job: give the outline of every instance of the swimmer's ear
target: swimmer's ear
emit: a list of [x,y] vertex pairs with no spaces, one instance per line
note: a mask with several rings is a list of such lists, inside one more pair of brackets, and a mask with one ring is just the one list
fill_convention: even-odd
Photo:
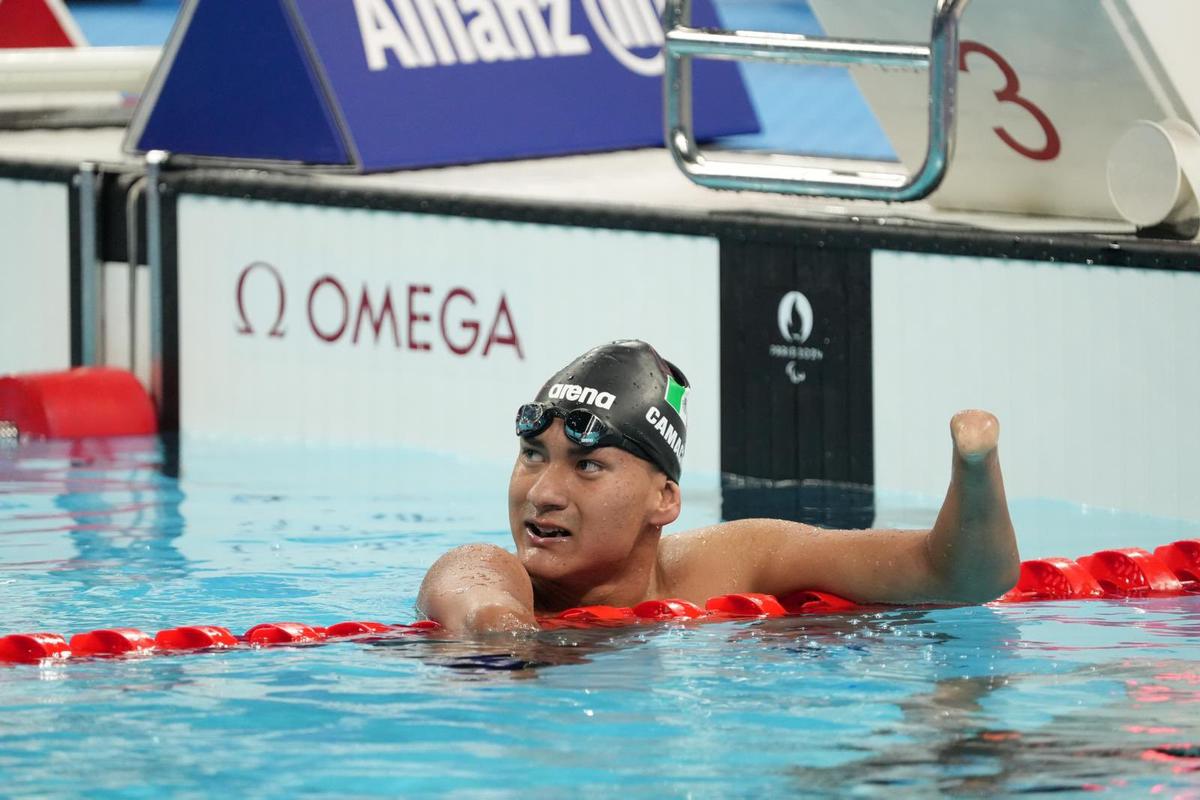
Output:
[[650,523],[661,528],[673,522],[678,518],[681,508],[681,491],[678,483],[667,478],[657,492],[657,502],[650,515]]

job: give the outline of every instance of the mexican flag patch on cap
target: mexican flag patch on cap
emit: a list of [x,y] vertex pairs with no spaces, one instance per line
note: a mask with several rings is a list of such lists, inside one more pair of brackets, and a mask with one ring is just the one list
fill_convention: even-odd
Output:
[[668,383],[664,399],[679,415],[686,425],[687,419],[687,399],[690,392],[690,388],[684,386],[676,381],[672,376],[668,375]]

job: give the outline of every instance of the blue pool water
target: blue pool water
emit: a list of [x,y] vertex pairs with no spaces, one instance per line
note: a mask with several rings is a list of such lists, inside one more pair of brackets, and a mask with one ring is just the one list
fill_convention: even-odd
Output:
[[[1145,750],[1200,739],[1200,598],[1154,600],[890,610],[853,615],[545,633],[534,641],[477,643],[413,638],[381,642],[0,668],[0,793],[6,796],[280,796],[613,797],[904,796],[1028,794],[1197,797],[1200,780],[1193,763],[1147,760]],[[0,453],[0,632],[48,630],[66,633],[122,624],[149,630],[205,621],[241,630],[263,621],[412,620],[415,594],[425,568],[446,548],[469,541],[508,542],[503,501],[508,466],[414,452],[271,447],[243,443],[187,442],[181,451],[182,478],[152,439],[80,446],[30,445]],[[1149,545],[1200,535],[1197,525],[1078,508],[1048,501],[1016,501],[1014,508],[1024,556],[1079,555],[1107,545]],[[931,522],[936,500],[881,493],[880,524],[921,525]],[[717,519],[711,476],[691,476],[683,528]]]

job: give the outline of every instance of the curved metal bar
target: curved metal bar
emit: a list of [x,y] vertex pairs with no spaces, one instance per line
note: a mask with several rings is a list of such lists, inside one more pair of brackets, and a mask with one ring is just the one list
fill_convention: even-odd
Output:
[[[930,45],[816,38],[793,34],[695,29],[687,26],[691,15],[691,0],[667,0],[663,17],[665,36],[664,102],[666,143],[678,167],[694,182],[712,188],[889,201],[913,201],[930,195],[942,182],[954,149],[959,42],[958,24],[969,0],[935,0]],[[845,167],[836,166],[837,160],[797,158],[786,164],[747,160],[772,155],[750,151],[723,151],[718,159],[701,152],[694,135],[691,61],[696,58],[929,70],[929,138],[924,164],[911,176],[899,171],[892,162],[845,161]]]

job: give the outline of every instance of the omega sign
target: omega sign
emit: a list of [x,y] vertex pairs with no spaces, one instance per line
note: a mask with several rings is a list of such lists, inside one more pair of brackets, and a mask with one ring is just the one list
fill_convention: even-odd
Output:
[[824,351],[818,347],[803,346],[810,338],[814,324],[814,314],[811,304],[806,295],[799,291],[786,292],[778,303],[776,318],[780,336],[786,344],[772,344],[769,348],[770,356],[787,360],[784,371],[793,384],[799,384],[808,380],[807,370],[799,366],[806,362],[812,363],[823,361]]
[[496,297],[477,293],[462,285],[439,290],[429,284],[410,283],[397,286],[368,284],[353,285],[327,273],[302,287],[300,312],[304,314],[304,325],[296,326],[292,320],[297,311],[280,270],[267,262],[256,261],[241,269],[236,285],[237,333],[244,336],[262,336],[273,339],[305,334],[324,344],[351,346],[387,346],[421,353],[444,349],[457,356],[479,355],[486,358],[506,348],[522,360],[524,356],[517,329],[504,292]]

